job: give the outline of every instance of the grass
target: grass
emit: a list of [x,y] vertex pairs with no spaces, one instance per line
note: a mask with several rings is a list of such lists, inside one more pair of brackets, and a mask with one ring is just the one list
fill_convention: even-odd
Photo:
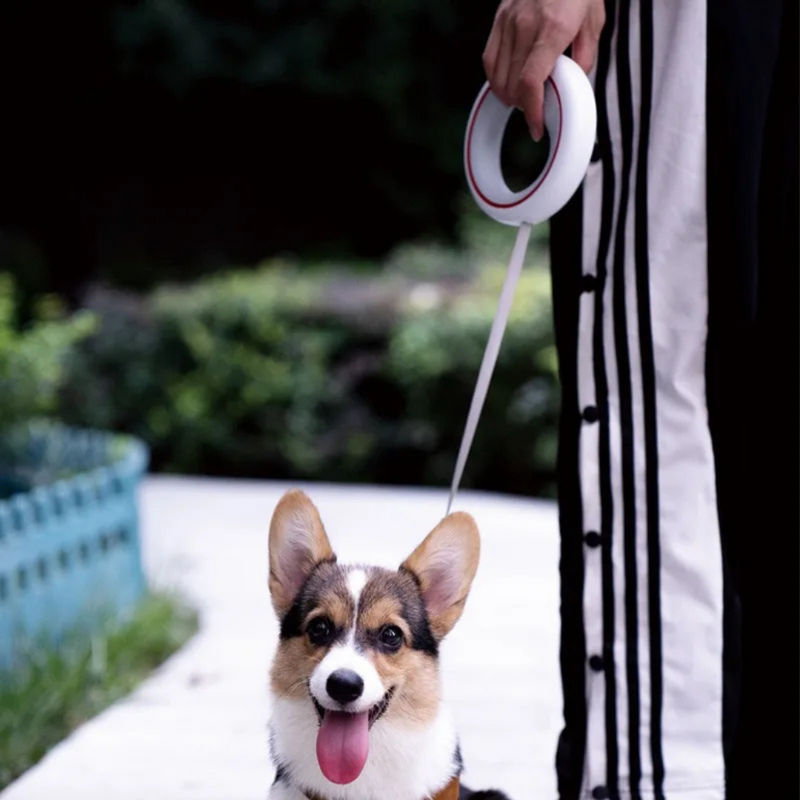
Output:
[[129,693],[155,668],[188,641],[197,629],[196,614],[172,595],[155,593],[146,597],[128,623],[94,640],[93,644],[73,645],[67,650],[40,652],[31,657],[26,669],[7,677],[0,676],[0,790],[36,763],[54,746],[84,722]]

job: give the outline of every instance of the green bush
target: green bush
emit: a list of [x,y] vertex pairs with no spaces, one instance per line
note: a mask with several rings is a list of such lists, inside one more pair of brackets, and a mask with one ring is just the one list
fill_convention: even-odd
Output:
[[[99,329],[71,355],[60,410],[66,422],[134,433],[150,444],[156,469],[185,473],[296,479],[442,485],[449,482],[472,392],[500,290],[513,234],[505,228],[492,244],[494,258],[474,242],[465,252],[410,245],[392,255],[378,275],[329,264],[297,266],[275,261],[256,269],[214,276],[187,287],[164,288],[139,301],[111,292],[97,293],[91,304],[100,321]],[[549,281],[540,240],[521,279],[512,316],[464,481],[465,485],[531,494],[550,494],[553,484],[557,401],[556,367],[549,307]]]
[[95,321],[89,312],[81,312],[66,320],[60,301],[51,295],[32,300],[29,321],[21,324],[20,299],[12,277],[0,272],[0,500],[29,488],[34,483],[56,477],[46,469],[30,468],[26,459],[30,438],[30,425],[39,424],[39,418],[50,416],[56,410],[58,395],[64,375],[65,356],[75,344],[91,332]]
[[6,434],[15,424],[53,412],[63,371],[64,357],[72,346],[91,331],[93,322],[91,315],[84,312],[62,320],[60,304],[53,296],[41,298],[34,311],[34,320],[20,331],[17,318],[18,306],[13,279],[8,274],[0,273],[0,398],[0,434]]

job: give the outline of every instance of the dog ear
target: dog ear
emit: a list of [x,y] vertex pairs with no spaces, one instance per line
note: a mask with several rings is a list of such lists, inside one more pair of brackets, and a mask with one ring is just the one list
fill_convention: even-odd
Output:
[[433,634],[439,641],[451,630],[461,615],[479,562],[480,542],[477,525],[471,516],[463,512],[456,512],[446,517],[423,541],[401,566],[415,575],[418,580]]
[[273,605],[280,618],[290,609],[303,585],[315,567],[321,562],[335,558],[316,507],[302,491],[292,490],[283,495],[273,514],[269,534],[269,587]]

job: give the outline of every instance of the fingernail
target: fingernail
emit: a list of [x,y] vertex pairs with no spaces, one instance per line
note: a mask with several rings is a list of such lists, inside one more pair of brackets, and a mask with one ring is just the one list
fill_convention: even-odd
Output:
[[534,141],[538,143],[541,140],[542,136],[541,132],[537,129],[535,128],[531,128],[531,135]]

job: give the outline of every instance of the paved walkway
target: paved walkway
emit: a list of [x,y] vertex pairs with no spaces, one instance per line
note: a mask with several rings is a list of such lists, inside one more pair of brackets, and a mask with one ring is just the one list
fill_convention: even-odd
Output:
[[[201,611],[201,629],[197,636],[128,698],[86,724],[1,795],[6,800],[265,800],[272,777],[267,748],[266,724],[268,717],[267,672],[277,633],[266,587],[267,529],[272,510],[286,486],[267,482],[151,477],[142,491],[143,538],[147,571],[154,584],[182,589]],[[561,707],[557,654],[558,607],[556,511],[553,505],[494,495],[462,493],[456,506],[474,514],[482,531],[483,559],[464,615],[442,648],[445,688],[458,720],[470,786],[503,788],[515,800],[552,800],[555,796],[553,761]],[[441,518],[447,499],[443,491],[317,485],[305,488],[317,503],[339,558],[396,566]]]

